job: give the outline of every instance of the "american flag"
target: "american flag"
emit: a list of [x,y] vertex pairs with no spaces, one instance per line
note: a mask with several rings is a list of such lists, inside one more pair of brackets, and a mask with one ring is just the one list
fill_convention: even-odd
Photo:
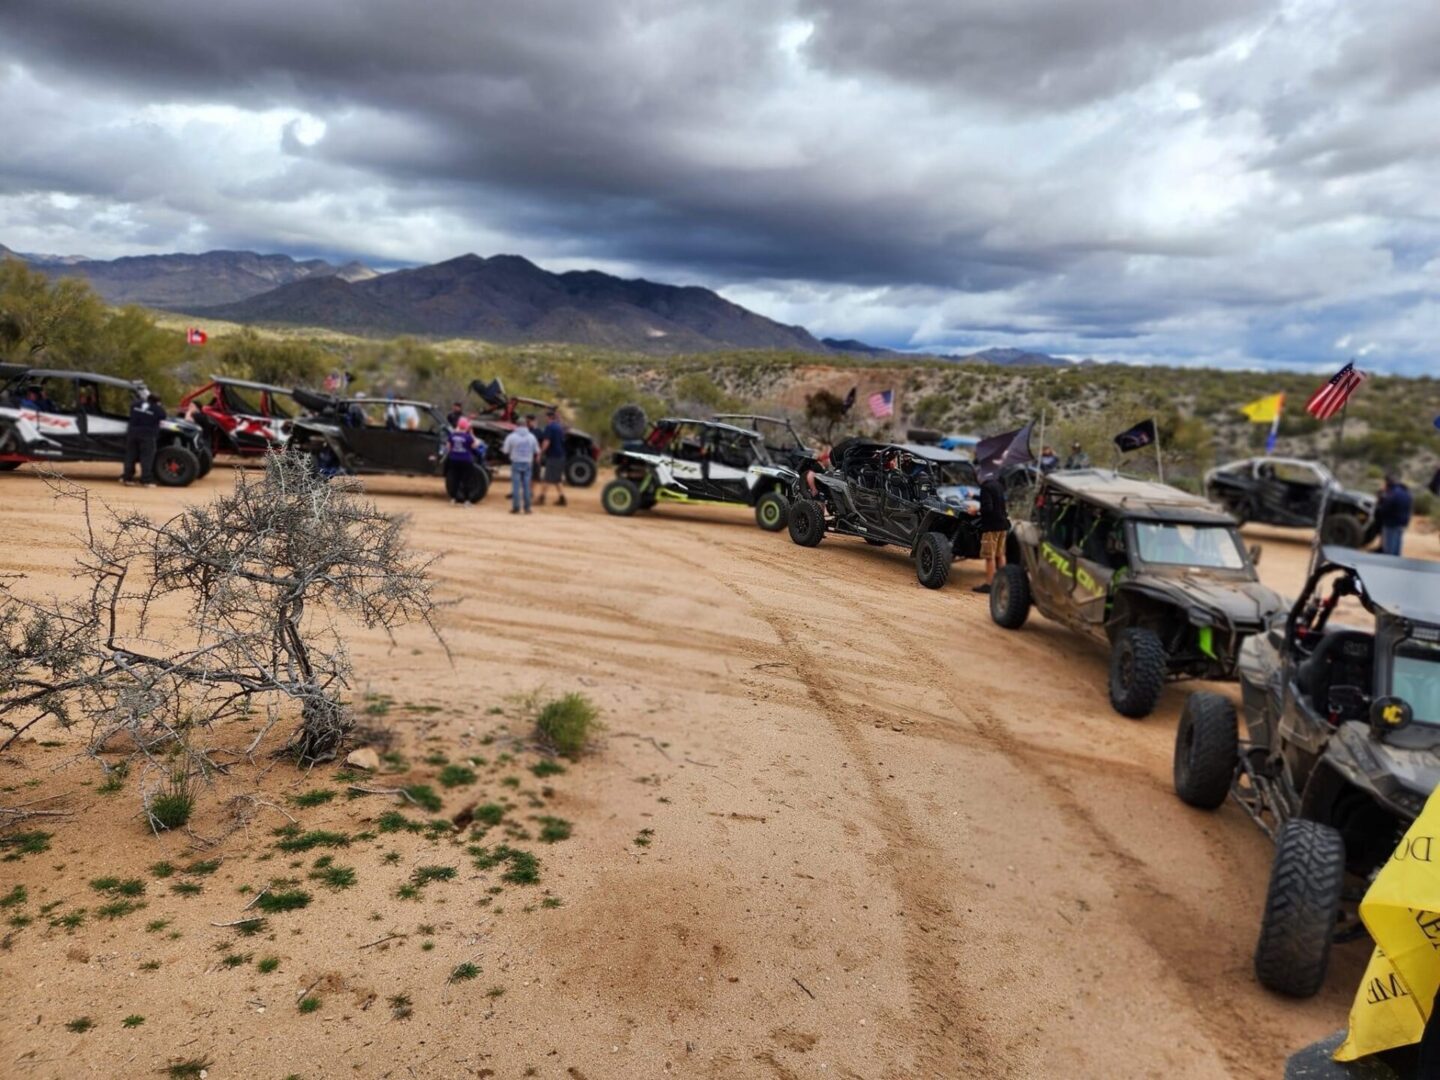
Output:
[[1351,395],[1367,377],[1364,372],[1357,369],[1351,360],[1310,397],[1305,406],[1306,411],[1319,420],[1326,420],[1331,418],[1343,408]]
[[894,390],[886,390],[869,395],[868,401],[869,408],[874,418],[886,418],[892,416],[894,412]]
[[187,344],[192,345],[202,345],[206,343],[208,339],[208,335],[201,329],[197,327],[189,327],[187,330]]

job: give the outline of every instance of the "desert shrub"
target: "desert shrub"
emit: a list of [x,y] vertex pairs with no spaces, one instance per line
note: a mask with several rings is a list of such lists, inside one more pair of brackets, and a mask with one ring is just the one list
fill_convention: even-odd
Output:
[[583,693],[571,692],[544,705],[536,718],[536,730],[538,738],[557,753],[576,760],[585,749],[591,739],[601,728],[598,709]]
[[171,773],[168,781],[163,788],[152,796],[145,808],[152,828],[157,831],[166,831],[180,828],[188,823],[195,805],[195,787],[193,779],[183,767]]

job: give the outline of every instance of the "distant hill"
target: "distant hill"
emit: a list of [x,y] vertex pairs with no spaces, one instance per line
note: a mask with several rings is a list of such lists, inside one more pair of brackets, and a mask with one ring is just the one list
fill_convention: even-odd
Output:
[[189,314],[240,322],[321,327],[365,335],[416,334],[443,337],[470,337],[502,344],[561,342],[611,349],[668,352],[726,349],[776,349],[824,352],[826,348],[803,328],[783,325],[734,304],[708,289],[623,279],[592,270],[553,274],[516,255],[479,256],[472,254],[432,265],[396,271],[357,281],[316,273],[233,303],[187,308]]
[[1044,353],[1033,352],[1021,349],[994,347],[970,354],[946,357],[956,362],[977,362],[1010,367],[1024,366],[1029,367],[1072,367],[1072,361]]
[[349,281],[366,280],[376,272],[356,262],[339,267],[320,259],[298,261],[286,255],[263,255],[246,251],[214,251],[201,254],[173,254],[127,257],[105,261],[81,257],[16,253],[5,247],[0,254],[11,254],[51,276],[71,276],[85,279],[110,304],[132,304],[175,310],[232,303],[269,291],[281,285],[314,278],[336,278]]
[[839,339],[826,337],[821,339],[822,344],[833,351],[860,356],[904,358],[906,354],[884,347],[870,345],[856,339]]

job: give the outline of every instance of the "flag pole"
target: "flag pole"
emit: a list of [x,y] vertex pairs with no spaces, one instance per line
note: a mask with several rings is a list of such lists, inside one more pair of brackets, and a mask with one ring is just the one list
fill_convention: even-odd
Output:
[[1337,436],[1332,455],[1332,471],[1338,475],[1339,464],[1343,443],[1349,396],[1347,395],[1341,409],[1340,416],[1340,421],[1337,432]]

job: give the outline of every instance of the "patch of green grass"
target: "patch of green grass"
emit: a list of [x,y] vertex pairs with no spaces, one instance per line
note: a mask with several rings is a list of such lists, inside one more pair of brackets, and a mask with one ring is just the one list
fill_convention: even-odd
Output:
[[505,987],[493,986],[486,991],[486,996],[490,998],[498,998],[504,995],[505,991]]
[[189,821],[195,805],[194,783],[182,770],[172,774],[166,788],[151,798],[147,810],[152,825],[158,830],[171,830],[183,827]]
[[534,855],[526,851],[503,844],[489,849],[474,844],[468,849],[477,868],[484,870],[508,863],[506,871],[502,875],[502,881],[513,884],[533,884],[539,882],[539,861]]
[[633,841],[637,846],[648,847],[652,841],[654,830],[647,828],[642,828]]
[[93,1020],[87,1016],[82,1016],[68,1021],[65,1025],[66,1029],[73,1033],[83,1033],[92,1029],[96,1026]]
[[416,899],[420,896],[420,890],[417,886],[407,883],[396,889],[396,894],[397,899],[405,900]]
[[438,775],[439,782],[447,789],[474,784],[477,778],[475,771],[467,766],[451,764],[444,767]]
[[351,841],[349,836],[343,833],[325,830],[312,830],[296,835],[288,835],[276,842],[275,846],[278,850],[291,853],[311,850],[317,847],[347,847]]
[[408,769],[409,764],[404,755],[394,751],[390,751],[381,755],[382,762],[388,766],[387,772],[402,772]]
[[407,818],[403,813],[394,810],[384,812],[377,820],[376,825],[380,833],[390,833],[402,831],[417,833],[424,831],[424,825]]
[[299,1000],[298,1007],[298,1011],[302,1014],[308,1014],[318,1010],[321,1003],[319,998],[314,996],[308,996]]
[[351,770],[346,769],[336,770],[332,777],[336,782],[348,784],[358,781],[364,778],[364,774]]
[[208,1057],[188,1059],[170,1064],[165,1071],[167,1076],[174,1080],[199,1080],[203,1073],[211,1067],[212,1063]]
[[407,786],[403,790],[420,807],[432,813],[437,813],[442,809],[443,803],[440,797],[429,785],[421,784]]
[[532,764],[529,770],[538,778],[545,778],[566,772],[566,767],[556,760],[549,758],[544,758]]
[[559,897],[551,896],[545,898],[542,902],[541,907],[549,909],[553,909],[561,907],[563,902]]
[[507,809],[503,805],[496,803],[486,803],[477,807],[474,812],[474,820],[490,827],[498,826],[503,819]]
[[456,967],[452,972],[450,978],[451,981],[462,981],[476,978],[481,973],[479,967],[471,962],[465,962]]
[[143,895],[145,891],[145,882],[139,879],[127,879],[123,880],[115,877],[94,878],[90,883],[91,888],[96,891],[132,898]]
[[262,974],[268,974],[274,972],[279,967],[280,959],[275,956],[266,956],[257,961],[256,966],[258,972]]
[[457,868],[452,866],[428,865],[419,867],[412,872],[411,879],[413,884],[422,887],[434,881],[446,881],[453,880],[458,874]]
[[537,819],[541,827],[539,838],[542,843],[553,843],[570,838],[572,834],[572,826],[570,822],[561,818],[550,816],[542,816]]
[[184,896],[192,896],[200,894],[203,890],[201,884],[197,882],[178,882],[171,886],[172,893]]
[[243,954],[235,953],[226,955],[222,961],[224,967],[232,969],[243,965],[249,963],[252,958],[252,954]]
[[544,704],[536,718],[536,732],[540,739],[557,753],[572,760],[578,759],[592,738],[602,727],[599,721],[599,710],[584,694],[573,692]]
[[260,895],[256,901],[256,906],[267,914],[276,914],[304,908],[311,902],[312,896],[303,890],[295,889],[270,890]]
[[382,863],[392,865],[399,862],[401,858],[400,852],[392,850],[385,852],[381,859]]
[[3,861],[15,861],[26,855],[42,853],[49,850],[52,833],[37,831],[17,832],[6,835],[0,835],[0,851],[4,851]]
[[24,884],[16,884],[10,891],[0,898],[0,908],[16,907],[25,904],[28,898],[28,890]]
[[172,876],[175,872],[175,867],[167,861],[159,861],[150,866],[149,871],[154,877],[163,879]]
[[82,925],[86,917],[87,909],[79,908],[51,920],[51,927],[61,928],[72,931]]
[[430,951],[434,949],[435,943],[431,940],[424,940],[421,944],[422,951]]
[[193,862],[181,869],[181,873],[187,875],[197,875],[202,876],[211,874],[218,870],[221,864],[221,859],[210,860]]
[[444,766],[450,763],[447,755],[441,752],[436,751],[429,754],[423,759],[425,763],[434,767]]
[[400,1020],[409,1018],[413,1012],[413,1004],[409,996],[405,994],[394,994],[387,999],[387,1003],[391,1010],[393,1019]]
[[129,771],[129,762],[122,762],[107,771],[105,779],[96,789],[97,792],[105,795],[116,794],[122,790]]
[[96,908],[97,916],[107,919],[117,919],[144,908],[147,904],[128,899],[119,899]]
[[171,924],[172,920],[168,919],[157,919],[149,921],[145,928],[147,932],[153,933],[157,933],[163,930]]
[[138,968],[143,971],[151,971],[158,970],[162,964],[157,960],[143,962]]
[[8,925],[15,928],[22,928],[30,924],[34,921],[32,917],[21,913],[18,913],[10,916],[7,920]]
[[265,930],[268,924],[264,917],[255,917],[238,923],[234,928],[241,936],[253,936]]
[[340,891],[354,886],[357,880],[354,868],[334,865],[328,865],[310,872],[309,878],[318,882],[333,891]]
[[122,1019],[122,1025],[126,1028],[135,1028],[140,1026],[146,1021],[143,1016],[136,1014],[132,1014]]
[[500,783],[504,786],[514,789],[518,789],[521,784],[521,778],[514,776],[507,776],[501,779]]
[[290,796],[289,801],[297,807],[308,808],[319,806],[329,802],[335,797],[336,793],[333,789],[320,788]]

